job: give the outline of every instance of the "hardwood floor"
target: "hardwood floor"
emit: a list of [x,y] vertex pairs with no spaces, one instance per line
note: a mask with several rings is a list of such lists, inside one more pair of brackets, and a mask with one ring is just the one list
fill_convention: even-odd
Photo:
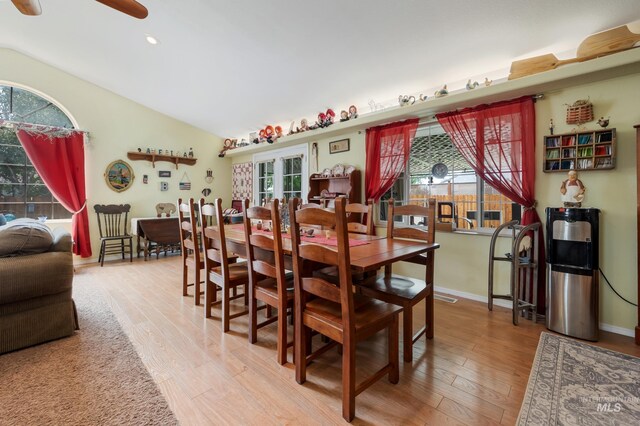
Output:
[[[248,316],[233,319],[230,333],[222,334],[219,307],[214,309],[214,318],[205,320],[202,306],[195,307],[193,297],[182,297],[180,257],[170,256],[145,262],[140,259],[130,262],[110,261],[103,266],[77,266],[74,286],[95,285],[104,293],[109,304],[182,425],[229,424],[344,424],[341,414],[341,378],[340,357],[334,349],[309,366],[305,386],[295,383],[293,365],[280,366],[276,361],[276,325],[272,324],[258,331],[258,344],[252,345],[247,340]],[[523,319],[518,327],[511,325],[510,311],[497,306],[492,313],[481,303],[461,299],[455,304],[435,300],[435,338],[426,344],[423,337],[414,346],[414,361],[410,364],[401,362],[399,384],[393,385],[383,378],[357,397],[354,424],[465,424],[480,425],[515,424],[541,332],[547,328]],[[386,335],[380,334],[357,348],[358,381],[381,366],[385,360]],[[630,338],[603,332],[598,345],[640,357],[640,348]],[[424,302],[414,308],[415,324],[423,317]]]

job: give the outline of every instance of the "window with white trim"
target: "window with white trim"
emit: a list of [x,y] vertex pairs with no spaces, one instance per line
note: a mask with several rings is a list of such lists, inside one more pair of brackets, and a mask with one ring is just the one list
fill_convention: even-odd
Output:
[[485,228],[495,228],[505,222],[515,219],[520,219],[521,206],[504,196],[480,179],[458,151],[440,125],[432,124],[419,127],[412,144],[410,157],[406,169],[393,186],[381,199],[378,214],[378,220],[384,223],[387,219],[388,200],[393,197],[395,206],[408,203],[426,206],[427,198],[435,198],[438,204],[436,208],[436,220],[440,222],[452,222],[454,229],[467,230],[475,230]]
[[308,192],[308,144],[303,144],[297,146],[260,153],[253,156],[254,170],[254,182],[253,201],[254,205],[262,205],[266,201],[275,198],[288,200],[294,197],[306,199]]
[[254,202],[255,205],[262,205],[264,200],[271,200],[274,196],[274,169],[275,159],[267,159],[269,160],[261,161],[256,163],[256,168],[257,188],[256,195]]
[[[0,127],[0,212],[9,218],[29,217],[34,218],[45,216],[50,219],[66,219],[72,217],[72,213],[68,211],[55,199],[38,174],[27,156],[14,131],[9,128]],[[16,87],[5,85],[0,85],[0,120],[10,122],[35,124],[69,128],[74,127],[71,121],[64,112],[50,101],[30,91]]]

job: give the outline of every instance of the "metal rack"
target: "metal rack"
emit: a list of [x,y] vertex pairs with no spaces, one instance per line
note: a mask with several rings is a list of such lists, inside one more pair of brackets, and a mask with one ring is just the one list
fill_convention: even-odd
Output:
[[[537,246],[540,223],[536,223],[525,226],[520,225],[517,219],[500,225],[494,232],[491,239],[489,257],[488,288],[488,309],[493,311],[493,299],[505,299],[513,302],[512,310],[513,324],[517,326],[519,314],[524,315],[528,311],[532,320],[536,323],[538,264],[538,253]],[[495,261],[509,262],[511,266],[510,277],[510,294],[494,294],[494,265]],[[495,247],[497,239],[503,229],[511,229],[511,252],[502,256],[495,256]],[[523,239],[532,233],[530,246],[524,250],[520,250]]]

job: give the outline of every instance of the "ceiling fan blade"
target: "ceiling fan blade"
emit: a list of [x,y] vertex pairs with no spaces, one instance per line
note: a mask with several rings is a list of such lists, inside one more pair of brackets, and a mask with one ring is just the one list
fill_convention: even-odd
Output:
[[148,11],[146,7],[134,0],[95,0],[105,5],[136,18],[141,19],[145,19],[148,15]]
[[13,3],[20,12],[25,15],[35,16],[41,14],[41,8],[38,0],[12,0]]

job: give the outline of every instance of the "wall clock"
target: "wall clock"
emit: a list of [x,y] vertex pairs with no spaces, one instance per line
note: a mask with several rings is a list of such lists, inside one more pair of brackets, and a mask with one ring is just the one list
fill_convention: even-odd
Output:
[[440,162],[441,163],[436,163],[432,168],[432,173],[433,177],[441,179],[445,177],[447,177],[446,176],[448,172],[448,168],[445,164]]

